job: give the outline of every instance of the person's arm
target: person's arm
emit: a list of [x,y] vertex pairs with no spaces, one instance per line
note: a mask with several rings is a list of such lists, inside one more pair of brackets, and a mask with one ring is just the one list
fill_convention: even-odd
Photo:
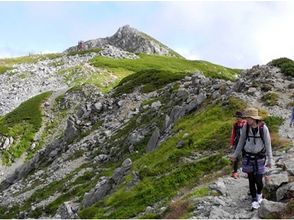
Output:
[[271,143],[271,139],[268,127],[265,124],[263,129],[264,135],[264,141],[266,150],[267,160],[267,166],[271,167],[271,166],[273,163],[272,148]]
[[246,139],[246,127],[249,125],[244,125],[241,130],[240,138],[236,149],[232,156],[233,158],[237,158],[241,152],[245,143]]
[[231,148],[234,144],[234,140],[236,136],[235,125],[236,124],[234,124],[231,131],[230,146]]
[[291,128],[294,122],[294,108],[293,106],[291,114],[290,126]]

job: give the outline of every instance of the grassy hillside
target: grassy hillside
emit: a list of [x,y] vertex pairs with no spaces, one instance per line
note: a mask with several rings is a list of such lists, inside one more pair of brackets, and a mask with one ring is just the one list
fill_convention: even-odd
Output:
[[117,86],[116,94],[127,93],[132,92],[134,88],[143,85],[142,92],[149,92],[158,89],[171,82],[182,79],[186,76],[199,71],[208,77],[225,79],[230,80],[234,80],[239,73],[239,70],[227,68],[222,66],[203,61],[193,61],[175,57],[158,56],[141,54],[139,59],[134,60],[126,59],[114,59],[98,56],[94,58],[91,62],[93,66],[106,68],[110,71],[115,73],[119,79],[122,79]]
[[232,69],[228,68],[205,61],[193,61],[175,57],[171,57],[150,55],[140,54],[140,59],[133,60],[127,59],[114,59],[98,56],[92,60],[92,64],[97,67],[105,67],[116,71],[133,72],[131,73],[142,71],[147,69],[162,70],[167,71],[173,73],[180,72],[193,73],[191,72],[201,71],[205,75],[210,77],[228,79],[234,79],[235,75],[239,73],[239,70]]
[[16,140],[17,144],[15,144],[7,151],[2,152],[2,159],[4,163],[9,163],[13,159],[19,157],[30,145],[33,139],[35,133],[40,129],[42,121],[42,114],[40,108],[41,104],[51,95],[51,92],[48,92],[41,94],[30,99],[23,103],[13,111],[9,113],[0,119],[0,133],[6,136],[12,136]]

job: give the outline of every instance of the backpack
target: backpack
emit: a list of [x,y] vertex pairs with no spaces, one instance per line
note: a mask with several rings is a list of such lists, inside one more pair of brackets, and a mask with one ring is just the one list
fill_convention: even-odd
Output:
[[244,123],[239,123],[237,122],[234,124],[235,136],[233,144],[234,142],[234,146],[237,146],[238,143],[240,138],[241,131],[242,127],[243,129]]
[[[246,144],[248,138],[251,137],[255,137],[253,136],[249,136],[249,127],[246,123],[246,136],[245,141],[243,145],[242,152],[243,157],[246,156],[262,158],[266,156],[266,151],[264,137],[264,122],[263,122],[258,125],[258,129],[260,136],[261,139],[263,143],[263,147],[262,150],[257,153],[252,153],[246,152],[244,148]],[[256,137],[254,138],[258,138],[260,137]]]

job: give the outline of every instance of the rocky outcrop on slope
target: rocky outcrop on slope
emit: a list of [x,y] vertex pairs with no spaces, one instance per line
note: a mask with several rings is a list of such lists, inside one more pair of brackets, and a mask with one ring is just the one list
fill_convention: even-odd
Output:
[[[124,26],[119,28],[117,32],[113,36],[104,38],[100,38],[83,42],[83,49],[87,50],[93,48],[103,48],[109,45],[120,49],[126,51],[134,53],[158,54],[161,55],[175,55],[176,53],[164,45],[147,35],[127,25]],[[68,48],[65,52],[70,52],[78,50],[78,46]]]

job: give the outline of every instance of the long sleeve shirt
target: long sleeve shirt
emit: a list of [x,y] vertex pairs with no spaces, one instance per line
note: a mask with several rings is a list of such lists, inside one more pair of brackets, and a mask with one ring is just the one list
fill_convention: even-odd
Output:
[[[272,164],[272,150],[270,134],[267,126],[264,123],[263,128],[263,134],[264,144],[263,142],[261,138],[260,139],[259,128],[256,134],[254,135],[252,130],[250,126],[248,132],[248,137],[246,137],[246,127],[250,125],[244,126],[243,127],[241,131],[241,135],[236,149],[233,155],[232,156],[236,159],[241,152],[244,145],[244,150],[249,153],[255,153],[253,154],[259,153],[265,146],[266,152],[266,154],[268,162]],[[253,135],[254,136],[256,137],[254,139]]]

